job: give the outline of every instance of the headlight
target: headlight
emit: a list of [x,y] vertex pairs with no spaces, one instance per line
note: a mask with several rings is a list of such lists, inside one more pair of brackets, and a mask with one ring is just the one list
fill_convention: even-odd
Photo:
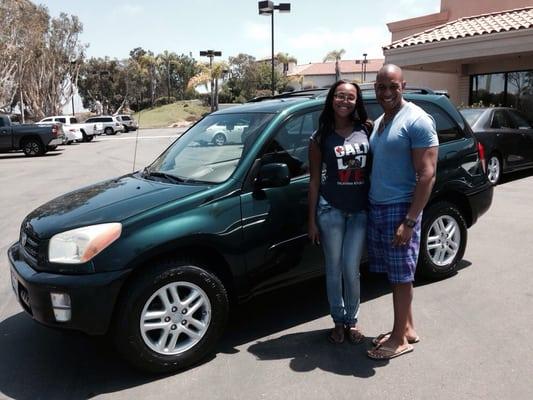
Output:
[[107,223],[79,228],[57,234],[52,237],[49,243],[48,257],[50,262],[69,264],[81,264],[89,261],[107,247],[120,237],[122,228],[121,223]]

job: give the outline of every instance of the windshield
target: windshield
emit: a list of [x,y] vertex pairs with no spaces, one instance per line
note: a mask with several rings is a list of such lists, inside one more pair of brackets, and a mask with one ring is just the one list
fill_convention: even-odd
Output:
[[486,110],[482,109],[461,109],[460,111],[463,116],[467,121],[470,126],[472,126],[479,118],[484,112]]
[[235,113],[231,114],[208,115],[190,129],[159,157],[145,171],[145,176],[152,176],[165,179],[171,182],[177,181],[195,183],[220,183],[228,179],[238,166],[244,152],[261,132],[272,118],[274,114],[256,113]]

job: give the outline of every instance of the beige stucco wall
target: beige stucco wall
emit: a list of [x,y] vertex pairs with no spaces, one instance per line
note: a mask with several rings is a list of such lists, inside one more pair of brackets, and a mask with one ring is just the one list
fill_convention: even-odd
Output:
[[459,105],[460,98],[458,88],[459,77],[457,74],[441,73],[422,71],[417,71],[404,69],[404,79],[409,87],[422,87],[437,90],[447,90],[450,98],[455,104]]
[[445,10],[449,12],[449,20],[452,21],[462,17],[475,16],[481,14],[513,9],[533,6],[533,0],[450,0],[441,0],[441,11]]

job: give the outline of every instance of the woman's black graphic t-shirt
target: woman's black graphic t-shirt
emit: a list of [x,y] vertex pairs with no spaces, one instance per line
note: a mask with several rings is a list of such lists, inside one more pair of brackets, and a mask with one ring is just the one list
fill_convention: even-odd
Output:
[[[334,132],[323,136],[320,145],[322,156],[322,179],[319,193],[334,207],[347,212],[357,212],[367,209],[368,201],[369,179],[368,167],[369,144],[366,130],[362,125],[358,125],[348,137],[344,138]],[[316,140],[315,133],[311,140]]]

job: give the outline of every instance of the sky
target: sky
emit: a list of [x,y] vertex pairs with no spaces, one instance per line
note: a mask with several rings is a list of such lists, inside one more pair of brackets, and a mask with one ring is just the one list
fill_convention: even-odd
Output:
[[[190,55],[201,61],[198,51],[211,49],[222,51],[222,59],[242,53],[247,53],[259,59],[271,57],[271,16],[258,15],[258,0],[134,0],[130,1],[114,0],[32,0],[47,7],[51,16],[56,17],[62,12],[78,16],[85,27],[80,40],[88,45],[87,56],[92,57],[128,58],[130,50],[140,46],[157,54],[166,51]],[[383,58],[381,47],[389,43],[391,36],[385,23],[440,12],[440,0],[383,0],[375,1],[353,0],[281,0],[291,4],[291,13],[274,13],[274,29],[275,53],[285,52],[297,59],[299,64],[322,61],[326,54],[333,50],[346,49],[343,59],[361,59],[363,53],[367,53],[369,58]]]

